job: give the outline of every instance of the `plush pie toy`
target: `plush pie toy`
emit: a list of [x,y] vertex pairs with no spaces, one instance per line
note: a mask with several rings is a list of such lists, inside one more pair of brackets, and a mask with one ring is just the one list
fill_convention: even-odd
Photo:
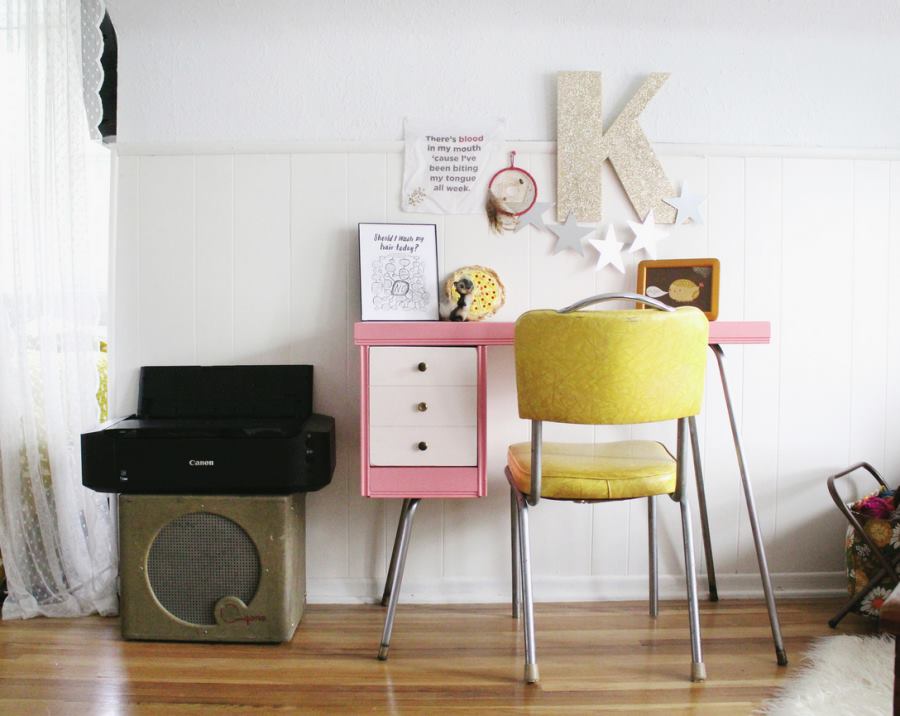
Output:
[[492,316],[505,304],[505,289],[496,272],[489,268],[481,266],[467,266],[457,270],[448,279],[445,285],[445,289],[448,300],[452,305],[458,305],[461,296],[457,288],[457,283],[467,278],[474,284],[470,301],[466,301],[468,308],[465,320],[470,321],[477,321]]

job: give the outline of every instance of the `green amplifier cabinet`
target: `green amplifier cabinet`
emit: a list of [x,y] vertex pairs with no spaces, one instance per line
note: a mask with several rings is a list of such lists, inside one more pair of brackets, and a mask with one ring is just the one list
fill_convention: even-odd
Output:
[[187,641],[250,642],[282,642],[291,640],[301,618],[306,599],[305,552],[305,494],[282,496],[120,495],[119,500],[119,522],[122,635],[127,639]]

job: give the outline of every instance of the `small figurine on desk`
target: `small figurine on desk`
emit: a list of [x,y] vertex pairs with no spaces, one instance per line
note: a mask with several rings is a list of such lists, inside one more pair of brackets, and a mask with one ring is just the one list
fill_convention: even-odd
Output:
[[449,315],[449,321],[461,322],[466,320],[474,297],[473,295],[475,287],[474,283],[469,276],[465,275],[452,283],[454,288],[459,297],[456,302]]
[[441,319],[458,322],[463,321],[478,321],[491,316],[504,305],[505,297],[504,287],[496,273],[491,269],[481,266],[467,266],[457,270],[447,279],[441,309]]

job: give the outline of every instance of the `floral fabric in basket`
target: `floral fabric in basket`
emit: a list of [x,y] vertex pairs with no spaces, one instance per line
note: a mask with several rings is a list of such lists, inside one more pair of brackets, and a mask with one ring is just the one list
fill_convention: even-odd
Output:
[[[900,501],[896,490],[882,489],[878,492],[863,498],[849,507],[868,536],[892,565],[900,552]],[[848,581],[848,591],[851,597],[863,590],[876,575],[881,566],[871,549],[856,532],[852,526],[848,526],[845,540]],[[892,591],[892,584],[887,576],[875,588],[853,610],[866,617],[877,618],[884,602]]]

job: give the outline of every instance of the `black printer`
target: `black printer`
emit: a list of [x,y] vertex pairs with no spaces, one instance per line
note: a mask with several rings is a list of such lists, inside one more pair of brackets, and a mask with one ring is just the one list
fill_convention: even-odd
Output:
[[113,420],[81,436],[83,485],[96,491],[139,494],[286,494],[315,491],[330,483],[335,465],[335,425],[332,417],[312,413],[313,367],[309,365],[265,365],[261,366],[141,367],[137,414]]

